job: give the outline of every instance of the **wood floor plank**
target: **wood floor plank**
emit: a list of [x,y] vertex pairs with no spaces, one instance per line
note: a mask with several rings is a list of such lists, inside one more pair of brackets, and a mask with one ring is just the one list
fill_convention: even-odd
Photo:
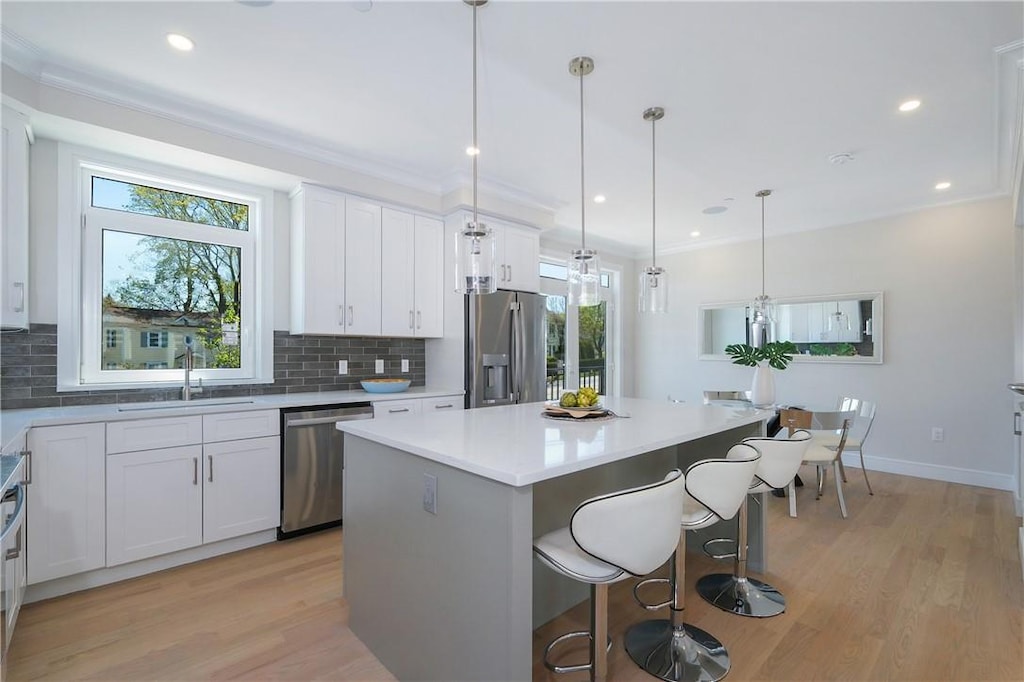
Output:
[[[716,635],[728,648],[734,664],[727,680],[888,680],[1021,682],[1024,678],[1024,594],[1017,545],[1018,520],[1010,493],[870,472],[875,495],[869,496],[858,471],[851,467],[845,491],[851,517],[841,519],[831,478],[823,499],[815,500],[811,485],[799,491],[798,518],[789,518],[787,499],[768,498],[769,574],[763,577],[787,597],[787,612],[770,619],[741,618],[704,603],[693,589],[703,574],[730,571],[732,566],[692,551],[687,557],[686,620]],[[101,680],[108,682],[222,680],[315,680],[374,682],[394,679],[348,628],[348,607],[342,593],[342,531],[330,531],[237,553],[24,607],[11,645],[8,680]],[[623,632],[632,624],[648,618],[668,618],[667,608],[649,614],[633,602],[631,581],[623,581],[610,591],[610,631],[616,643],[610,655],[610,679],[623,682],[647,682],[654,679],[635,666],[621,646]],[[587,674],[554,676],[539,660],[545,643],[562,632],[588,627],[588,606],[583,603],[534,632],[534,680],[585,681]],[[565,660],[587,655],[583,642],[565,651]]]

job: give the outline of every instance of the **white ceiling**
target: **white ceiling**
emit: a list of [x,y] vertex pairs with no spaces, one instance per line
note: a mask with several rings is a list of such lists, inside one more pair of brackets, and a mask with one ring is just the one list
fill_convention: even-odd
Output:
[[[760,236],[760,208],[755,191],[772,187],[766,210],[768,235],[849,223],[948,202],[1011,193],[1020,115],[1024,5],[1020,2],[521,2],[494,0],[480,10],[480,184],[553,208],[557,224],[575,238],[580,222],[578,81],[567,72],[573,56],[591,55],[597,67],[585,80],[587,232],[637,254],[649,250],[651,221],[651,131],[641,114],[649,106],[664,106],[667,115],[658,125],[658,247],[669,250]],[[19,2],[3,1],[4,60],[15,43],[34,57],[32,77],[97,78],[135,93],[230,117],[240,129],[267,131],[281,143],[312,143],[374,173],[400,172],[442,192],[467,181],[471,164],[463,151],[471,138],[471,10],[461,2],[372,2],[323,2],[283,1],[256,8],[237,2]],[[163,36],[172,31],[189,35],[197,47],[186,55],[169,49]],[[912,96],[924,102],[914,114],[899,113],[896,106]],[[856,158],[833,166],[827,157],[845,151]],[[709,206],[729,207],[715,216],[701,212]],[[599,192],[609,197],[601,206],[588,199]],[[942,179],[953,183],[945,193],[933,188]]]

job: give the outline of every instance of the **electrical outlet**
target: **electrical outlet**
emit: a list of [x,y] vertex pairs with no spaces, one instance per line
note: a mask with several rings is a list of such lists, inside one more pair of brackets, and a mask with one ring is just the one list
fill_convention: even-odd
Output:
[[939,427],[932,427],[931,438],[933,442],[940,442],[944,441],[944,429]]
[[338,375],[344,375],[348,374],[348,364],[347,360],[338,360]]
[[423,501],[423,506],[424,510],[432,514],[437,514],[437,480],[436,476],[428,474],[424,474]]
[[384,359],[375,359],[375,373],[379,374],[383,374],[385,370],[384,369]]
[[401,372],[405,373],[409,372],[409,360],[404,358],[401,361]]

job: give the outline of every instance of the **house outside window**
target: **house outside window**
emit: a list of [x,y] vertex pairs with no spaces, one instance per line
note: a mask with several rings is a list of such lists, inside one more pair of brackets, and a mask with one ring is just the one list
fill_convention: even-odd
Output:
[[[80,262],[82,284],[76,295],[74,279],[61,287],[58,351],[58,389],[70,390],[122,385],[180,383],[187,340],[193,344],[196,373],[210,384],[272,382],[271,278],[270,235],[272,193],[182,171],[142,167],[137,161],[87,158],[84,151],[61,149],[62,167],[71,166],[77,200],[73,203],[82,231],[62,241],[61,259]],[[74,310],[75,296],[81,297],[81,306]]]

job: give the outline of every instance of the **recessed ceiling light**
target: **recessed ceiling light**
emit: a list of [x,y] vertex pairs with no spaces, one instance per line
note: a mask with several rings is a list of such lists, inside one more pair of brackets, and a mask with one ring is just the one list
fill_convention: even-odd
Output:
[[466,154],[471,156],[475,156],[480,154],[479,148],[472,146],[468,146],[466,149]]
[[695,230],[690,232],[690,236],[695,238],[701,236],[701,232],[699,230]]
[[168,43],[174,48],[181,51],[191,51],[194,47],[194,42],[189,38],[183,35],[175,33],[169,33],[166,37]]
[[596,195],[593,199],[595,203],[605,203],[606,199],[605,195]]
[[904,102],[899,105],[899,111],[904,112],[908,112],[913,111],[920,107],[921,103],[921,100],[912,99]]
[[727,206],[722,206],[711,206],[706,208],[702,211],[704,214],[711,215],[722,213],[728,210]]
[[937,190],[945,190],[951,188],[951,183],[947,181],[936,183],[935,188]]

